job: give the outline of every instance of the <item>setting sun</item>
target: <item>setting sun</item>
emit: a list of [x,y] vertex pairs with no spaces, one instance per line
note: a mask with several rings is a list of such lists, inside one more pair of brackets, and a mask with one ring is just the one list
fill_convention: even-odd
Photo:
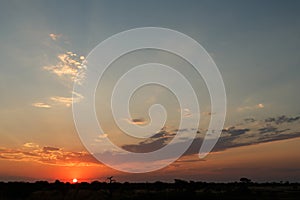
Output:
[[77,183],[78,181],[75,177],[72,181],[73,183]]

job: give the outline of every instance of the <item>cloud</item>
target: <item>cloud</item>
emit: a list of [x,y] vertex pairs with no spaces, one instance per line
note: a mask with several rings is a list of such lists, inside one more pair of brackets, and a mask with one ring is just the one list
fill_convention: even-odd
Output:
[[190,130],[186,128],[182,128],[184,129],[174,129],[174,133],[175,131],[174,135],[176,132],[188,132]]
[[142,142],[136,145],[136,144],[123,145],[122,148],[128,151],[138,153],[145,153],[154,151],[159,149],[166,145],[167,138],[157,138],[157,139],[153,140],[150,142]]
[[278,129],[278,128],[271,126],[267,127],[265,127],[258,129],[259,133],[262,134],[266,133],[273,132],[275,133]]
[[33,103],[32,106],[39,108],[51,108],[51,105],[45,103],[39,102],[35,102],[37,103]]
[[148,123],[142,118],[136,118],[132,119],[125,119],[129,124],[142,125]]
[[70,107],[72,103],[73,99],[72,101],[72,97],[67,97],[55,96],[50,98],[53,102],[65,105],[65,106]]
[[172,138],[175,134],[174,132],[170,132],[165,129],[167,128],[164,128],[162,129],[157,133],[150,137],[150,139],[157,138],[162,138],[166,139],[168,138]]
[[[281,140],[300,137],[299,126],[298,120],[300,120],[300,116],[289,117],[284,115],[277,117],[270,117],[266,119],[260,120],[252,118],[248,118],[244,120],[245,124],[231,126],[228,128],[224,129],[220,139],[215,147],[212,151],[222,151],[230,148],[250,145]],[[29,142],[24,144],[22,148],[16,149],[0,148],[0,159],[20,161],[33,161],[47,164],[73,166],[74,165],[91,165],[98,164],[93,157],[86,152],[78,152],[66,151],[61,148],[48,146],[42,147],[34,143]],[[190,131],[189,129],[175,130],[170,130],[162,129],[150,138],[137,144],[124,145],[123,148],[130,151],[137,152],[149,152],[164,146],[177,134]],[[186,151],[185,155],[198,153],[200,147],[203,141],[203,137],[197,137],[193,142],[190,148]],[[71,98],[65,97],[60,97],[56,96],[54,102],[65,104],[70,103]],[[136,118],[131,120],[134,123],[140,123],[146,121],[140,118]],[[178,143],[173,145],[173,149],[182,144]]]
[[53,147],[49,146],[41,147],[37,144],[30,142],[24,144],[21,148],[15,149],[6,148],[0,147],[0,159],[4,160],[19,161],[32,161],[40,163],[47,164],[63,166],[82,166],[101,165],[94,157],[87,152],[82,151],[78,152],[72,151],[66,151],[61,148]]
[[236,109],[240,112],[246,111],[249,110],[247,111],[251,110],[262,109],[266,106],[264,104],[260,103],[259,104],[251,106],[247,106],[239,107]]
[[183,116],[184,117],[192,117],[192,114],[190,110],[186,108],[182,110]]
[[163,127],[160,131],[156,133],[152,136],[143,141],[138,144],[133,144],[125,145],[121,146],[126,150],[134,152],[143,153],[150,152],[161,148],[166,145],[173,139],[176,134],[181,134],[184,138],[189,138],[187,135],[187,137],[183,134],[187,133],[189,136],[189,131],[193,131],[192,130],[184,128],[185,129],[166,130],[168,129],[165,127]]
[[72,92],[73,96],[72,97],[68,97],[56,96],[50,97],[47,103],[33,103],[32,106],[40,108],[50,108],[54,106],[61,105],[63,105],[67,107],[70,107],[72,103],[77,103],[81,101],[84,97],[81,95],[75,92]]
[[46,146],[47,147],[43,147],[43,151],[45,152],[52,151],[59,151],[60,149],[59,148]]
[[173,136],[177,134],[172,131],[167,131],[166,127],[163,127],[162,129],[149,138],[143,141],[138,144],[132,144],[124,145],[121,147],[128,151],[139,153],[144,153],[153,151],[158,149],[162,147],[168,143],[173,137]]
[[231,135],[231,136],[235,136],[239,135],[244,134],[249,131],[251,130],[247,128],[240,129],[236,129],[234,126],[226,129],[224,129],[222,131],[223,133],[227,133]]
[[[71,51],[67,51],[62,53],[58,54],[56,58],[58,61],[53,64],[43,66],[43,69],[59,77],[63,84],[66,84],[67,87],[72,87],[74,83],[81,85],[83,80],[85,79],[86,73],[86,62],[85,57],[81,55],[77,55],[77,54]],[[72,97],[54,96],[50,97],[49,99],[44,102],[40,102],[32,104],[33,106],[41,108],[50,108],[57,105],[63,105],[69,107],[74,103],[81,101],[84,97],[80,94],[72,92]],[[52,40],[56,40],[63,36],[60,34],[50,33],[49,36]],[[63,47],[59,49],[64,49]]]
[[300,120],[300,116],[292,117],[287,117],[284,115],[276,117],[275,118],[273,117],[265,119],[265,122],[274,122],[278,125],[284,123],[290,123]]
[[256,121],[254,118],[246,118],[243,120],[247,123],[252,123]]
[[62,36],[62,34],[58,34],[50,33],[49,36],[52,40],[56,41],[58,39]]
[[259,108],[264,108],[265,106],[261,103],[256,106]]
[[201,113],[205,116],[210,116],[214,114],[217,114],[215,113],[207,112],[203,112]]
[[23,144],[23,147],[32,148],[37,148],[40,146],[34,143],[28,142],[30,143],[27,143]]
[[[279,117],[273,118],[269,118],[262,120],[256,120],[252,118],[244,120],[247,123],[229,127],[222,130],[221,136],[213,151],[222,151],[230,148],[244,146],[275,141],[295,138],[300,136],[300,131],[299,133],[300,124],[296,122],[300,120],[300,116],[294,117],[284,117]],[[170,142],[173,137],[177,134],[181,134],[182,132],[176,130],[170,131],[165,130],[161,130],[150,138],[136,144],[131,144],[122,146],[125,150],[142,153],[153,151],[159,149],[163,147]],[[198,135],[192,142],[192,144],[184,155],[197,154],[201,145],[203,141],[204,135]],[[184,143],[179,142],[174,144],[172,148],[176,149],[176,148]],[[185,129],[184,132],[189,131],[191,129]],[[189,140],[188,136],[186,140]]]
[[44,70],[49,71],[54,74],[61,78],[74,82],[80,85],[85,77],[85,73],[86,65],[84,65],[84,56],[78,56],[78,55],[70,51],[65,53],[57,55],[58,62],[54,65],[46,66],[43,67]]

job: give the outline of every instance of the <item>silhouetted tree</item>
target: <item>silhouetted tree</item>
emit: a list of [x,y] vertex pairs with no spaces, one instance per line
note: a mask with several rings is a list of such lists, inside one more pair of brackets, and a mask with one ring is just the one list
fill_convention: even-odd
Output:
[[107,180],[109,180],[109,183],[113,183],[117,181],[114,179],[113,180],[113,176],[109,176],[111,177],[107,177]]
[[186,185],[189,183],[187,181],[179,179],[174,179],[175,184],[182,185]]
[[[95,181],[91,183],[83,182],[76,184],[65,183],[58,181],[50,183],[43,181],[38,181],[34,183],[18,182],[7,182],[9,183],[0,182],[0,200],[19,200],[23,199],[30,200],[77,200],[81,199],[88,200],[116,200],[120,199],[127,200],[136,200],[140,199],[147,200],[153,199],[157,200],[166,199],[185,199],[189,200],[198,199],[280,199],[299,199],[300,193],[300,183],[291,183],[287,184],[282,182],[254,183],[248,178],[241,178],[240,182],[224,183],[216,183],[196,182],[192,181],[188,182],[183,180],[178,179],[173,183],[167,183],[158,181],[153,183],[131,183],[127,182],[123,183],[114,182],[113,177],[109,177],[105,182],[101,182]],[[253,185],[254,187],[249,187]]]
[[243,183],[248,183],[246,184],[251,183],[251,179],[250,179],[243,177],[244,178],[240,178],[240,182]]

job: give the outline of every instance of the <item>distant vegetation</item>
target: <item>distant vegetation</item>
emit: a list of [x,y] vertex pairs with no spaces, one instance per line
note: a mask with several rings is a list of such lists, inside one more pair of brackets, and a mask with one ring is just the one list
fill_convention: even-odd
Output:
[[125,200],[129,199],[136,200],[140,199],[144,200],[177,199],[183,200],[202,199],[274,199],[299,199],[300,195],[300,183],[294,183],[285,182],[275,183],[255,183],[246,178],[241,178],[239,182],[227,183],[212,183],[188,181],[177,179],[172,183],[157,182],[153,183],[119,183],[114,181],[113,177],[110,177],[107,182],[101,182],[95,181],[91,183],[87,183],[85,182],[73,184],[60,182],[58,180],[53,183],[49,183],[45,181],[39,181],[34,183],[16,182],[10,182],[6,183],[0,182],[0,200],[18,200],[22,199],[31,200],[92,200],[121,199]]

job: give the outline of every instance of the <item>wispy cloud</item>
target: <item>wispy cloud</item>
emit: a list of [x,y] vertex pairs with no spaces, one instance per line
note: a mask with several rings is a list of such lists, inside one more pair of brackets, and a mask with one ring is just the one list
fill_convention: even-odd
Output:
[[72,103],[77,103],[81,101],[84,97],[81,95],[75,92],[73,92],[73,97],[68,97],[56,96],[50,97],[50,100],[55,104],[60,104],[64,105],[68,107],[70,107]]
[[23,143],[23,147],[32,148],[37,148],[40,146],[36,144],[31,142],[29,142],[24,144]]
[[[56,58],[57,60],[55,64],[43,66],[43,69],[59,77],[66,86],[71,87],[74,83],[81,84],[85,77],[86,67],[85,62],[85,57],[77,54],[71,51],[69,51],[62,53],[58,54]],[[52,96],[43,101],[39,101],[32,104],[32,106],[39,108],[51,108],[55,106],[59,106],[64,105],[62,106],[70,107],[72,103],[76,103],[81,101],[84,97],[80,94],[72,92],[72,97],[58,96]],[[62,34],[49,33],[49,37],[53,40],[57,40],[62,37]]]
[[70,107],[72,103],[72,97],[67,97],[56,96],[49,98],[54,102],[60,104],[62,104],[68,107]]
[[72,151],[66,151],[61,148],[48,146],[42,147],[34,143],[30,142],[23,145],[23,146],[17,149],[13,149],[0,147],[0,159],[4,160],[19,161],[32,161],[47,164],[65,166],[81,166],[102,165],[87,152],[82,151],[78,152]]
[[69,107],[73,104],[71,103],[77,103],[81,101],[84,97],[80,94],[75,92],[72,92],[73,96],[71,97],[54,96],[49,98],[49,99],[45,101],[48,103],[37,102],[39,103],[33,103],[32,106],[39,108],[51,108],[55,106],[59,106],[62,105],[68,107]]
[[188,109],[187,108],[183,109],[182,113],[183,111],[183,116],[186,117],[191,117],[192,115],[191,111]]
[[241,112],[246,111],[260,109],[262,109],[266,106],[264,104],[260,103],[259,104],[251,106],[242,106],[237,108],[238,111]]
[[37,103],[33,103],[32,106],[39,108],[51,108],[51,105],[45,103],[39,102],[35,102]]
[[58,62],[54,65],[46,66],[43,67],[43,69],[49,71],[54,74],[61,78],[63,78],[76,83],[81,84],[85,76],[85,72],[86,66],[82,63],[84,63],[84,56],[80,56],[70,51],[65,53],[57,55]]
[[50,33],[49,36],[51,39],[55,41],[59,39],[62,35],[63,34],[58,34]]

